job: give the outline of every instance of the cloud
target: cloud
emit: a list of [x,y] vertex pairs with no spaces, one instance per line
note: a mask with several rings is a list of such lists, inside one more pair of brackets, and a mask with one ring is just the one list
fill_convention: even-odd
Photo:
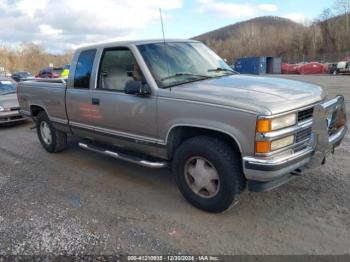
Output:
[[311,19],[303,14],[301,13],[292,13],[284,15],[283,16],[283,17],[291,20],[297,23],[303,24],[307,24],[307,23],[312,20]]
[[275,12],[279,9],[278,8],[276,5],[272,4],[260,4],[259,6],[258,4],[258,9],[269,12]]
[[159,13],[158,9],[163,8],[165,19],[167,16],[166,12],[173,9],[181,8],[183,4],[182,0],[110,0],[72,0],[68,1],[62,0],[18,0],[12,1],[4,0],[0,0],[0,39],[5,42],[9,43],[28,42],[40,43],[50,51],[63,51],[64,49],[73,48],[88,43],[111,41],[122,39],[129,37],[135,37],[134,31],[145,27],[154,22],[159,20]]
[[275,12],[279,9],[276,5],[272,4],[251,4],[249,3],[241,4],[229,2],[222,2],[215,0],[195,0],[200,4],[199,8],[199,12],[213,15],[224,18],[234,19],[250,17],[256,15],[263,13],[270,12]]

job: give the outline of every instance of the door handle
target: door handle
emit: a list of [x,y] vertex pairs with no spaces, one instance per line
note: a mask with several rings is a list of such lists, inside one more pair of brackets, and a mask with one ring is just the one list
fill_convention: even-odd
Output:
[[99,105],[100,104],[100,100],[97,98],[92,98],[92,105]]

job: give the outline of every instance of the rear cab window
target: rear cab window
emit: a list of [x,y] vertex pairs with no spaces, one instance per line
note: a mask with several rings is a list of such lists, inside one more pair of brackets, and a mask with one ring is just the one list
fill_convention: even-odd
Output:
[[93,65],[94,60],[96,55],[96,49],[88,49],[90,50],[85,50],[81,52],[78,59],[74,76],[74,88],[87,89],[91,88],[90,87],[90,81]]

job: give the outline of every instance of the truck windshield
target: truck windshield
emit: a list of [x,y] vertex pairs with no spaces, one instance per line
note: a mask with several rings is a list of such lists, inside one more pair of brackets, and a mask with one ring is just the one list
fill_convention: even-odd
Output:
[[168,42],[164,43],[160,43],[146,44],[138,46],[140,52],[149,68],[159,87],[164,88],[186,83],[205,79],[209,78],[222,76],[235,73],[222,59],[204,44],[197,42]]
[[7,80],[3,80],[1,81],[0,82],[0,95],[2,95],[12,93],[16,93],[16,85],[11,81]]

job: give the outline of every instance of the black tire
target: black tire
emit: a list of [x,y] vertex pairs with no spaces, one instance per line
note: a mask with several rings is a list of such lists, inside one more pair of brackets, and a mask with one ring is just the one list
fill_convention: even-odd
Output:
[[[62,151],[66,148],[67,142],[67,134],[57,130],[53,125],[49,119],[45,111],[39,113],[36,119],[36,125],[37,133],[39,140],[41,144],[47,152],[53,153],[57,153]],[[43,122],[45,122],[50,130],[52,139],[50,143],[46,143],[43,138],[42,135],[41,130],[41,126]]]
[[[246,182],[242,169],[240,153],[231,146],[222,140],[211,137],[203,136],[199,136],[187,140],[176,150],[173,161],[173,170],[178,187],[185,199],[197,208],[210,212],[218,213],[224,211],[238,202],[240,193],[245,188]],[[186,163],[196,156],[209,160],[208,161],[215,167],[220,180],[218,190],[215,196],[208,198],[204,198],[192,191],[186,179],[187,174],[185,174]]]

